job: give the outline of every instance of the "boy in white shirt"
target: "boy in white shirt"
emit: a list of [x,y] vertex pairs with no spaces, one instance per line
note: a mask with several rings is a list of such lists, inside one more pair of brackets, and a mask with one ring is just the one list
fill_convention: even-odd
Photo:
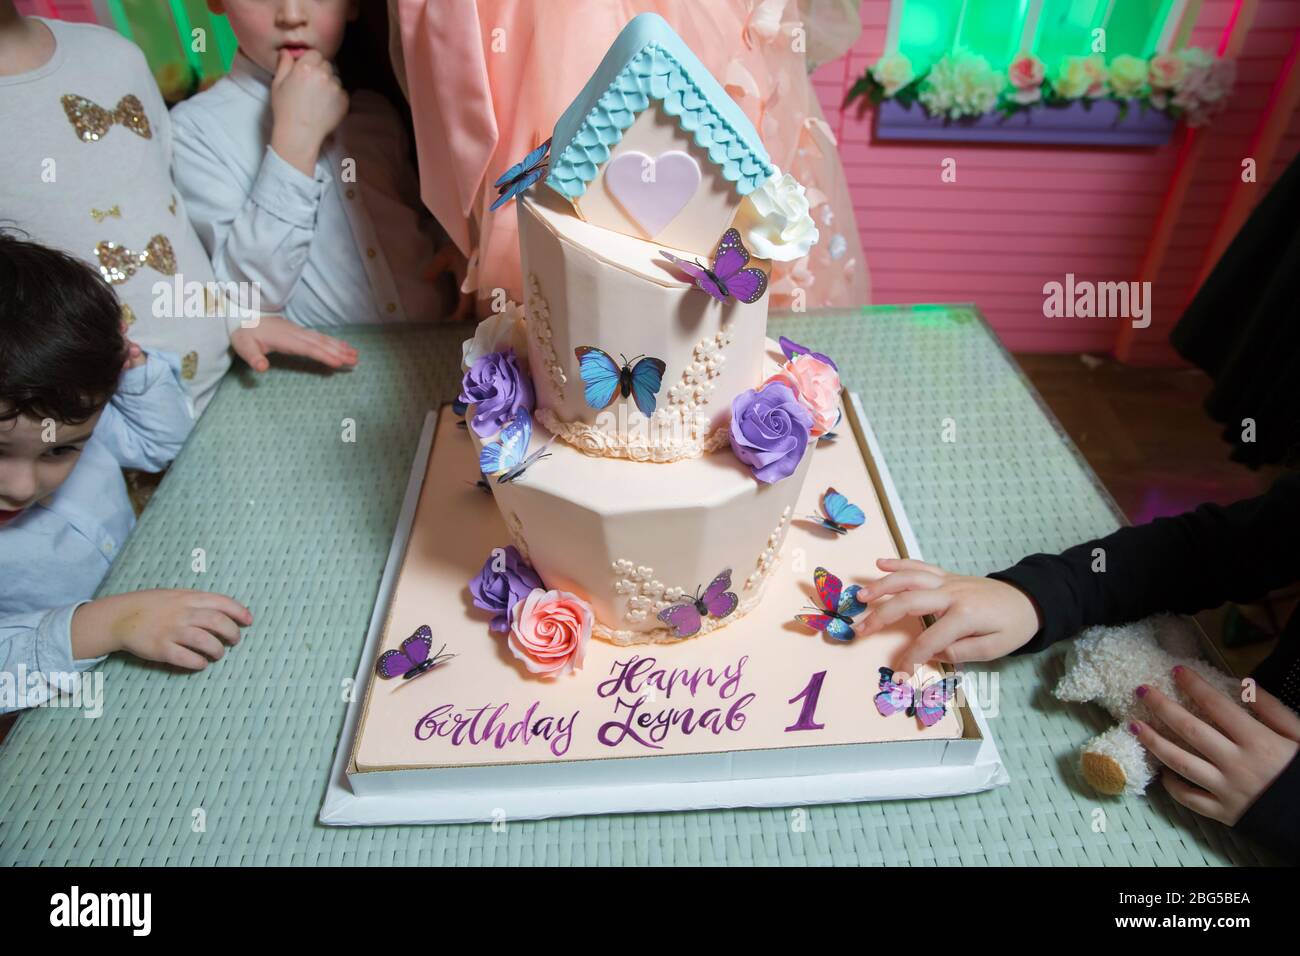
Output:
[[259,287],[263,305],[306,327],[326,327],[356,323],[428,321],[447,316],[455,302],[445,301],[436,282],[436,225],[423,208],[406,132],[395,110],[383,97],[368,91],[345,92],[332,63],[359,8],[354,0],[209,0],[209,9],[226,15],[241,45],[228,77],[172,109],[176,141],[175,179],[220,279]]
[[223,595],[187,590],[150,590],[90,600],[135,523],[121,468],[162,470],[179,451],[194,424],[177,357],[137,347],[120,330],[120,301],[90,268],[67,254],[0,233],[0,425],[0,713],[44,703],[55,691],[73,692],[78,674],[117,650],[187,669],[202,669],[240,639],[240,629],[253,623],[248,608]]

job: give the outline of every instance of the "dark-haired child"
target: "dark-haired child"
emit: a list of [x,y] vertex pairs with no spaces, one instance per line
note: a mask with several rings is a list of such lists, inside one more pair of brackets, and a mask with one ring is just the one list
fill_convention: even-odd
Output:
[[229,597],[200,591],[152,590],[90,600],[135,523],[121,468],[159,471],[175,457],[193,426],[191,403],[176,356],[141,349],[123,335],[119,300],[89,267],[68,255],[0,232],[0,713],[42,703],[55,691],[74,691],[78,674],[116,650],[185,668],[201,669],[239,639],[240,627],[251,625],[250,611]]

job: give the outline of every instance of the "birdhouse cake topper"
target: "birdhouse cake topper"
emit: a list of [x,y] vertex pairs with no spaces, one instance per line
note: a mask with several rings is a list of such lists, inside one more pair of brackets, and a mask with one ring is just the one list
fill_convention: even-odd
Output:
[[586,85],[558,120],[552,138],[546,185],[571,201],[581,218],[610,230],[701,255],[710,254],[725,230],[732,225],[741,201],[777,173],[751,122],[704,65],[660,16],[647,13],[633,18],[621,32]]

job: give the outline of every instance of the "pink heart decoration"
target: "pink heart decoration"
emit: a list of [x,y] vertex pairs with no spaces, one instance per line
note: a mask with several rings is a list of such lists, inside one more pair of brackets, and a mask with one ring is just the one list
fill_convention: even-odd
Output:
[[656,159],[638,151],[623,152],[610,161],[605,170],[604,181],[606,188],[623,209],[641,228],[649,238],[655,237],[680,213],[697,191],[702,178],[699,166],[693,157],[683,151],[674,150],[661,153]]

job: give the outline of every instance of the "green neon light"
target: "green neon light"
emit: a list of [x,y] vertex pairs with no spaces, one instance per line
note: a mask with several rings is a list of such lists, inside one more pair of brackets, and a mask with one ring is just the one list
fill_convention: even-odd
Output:
[[120,34],[127,39],[134,40],[131,25],[122,7],[121,0],[107,0],[107,6],[115,27]]
[[955,45],[965,50],[984,56],[995,70],[1005,69],[1018,52],[1028,9],[1028,0],[966,0]]

